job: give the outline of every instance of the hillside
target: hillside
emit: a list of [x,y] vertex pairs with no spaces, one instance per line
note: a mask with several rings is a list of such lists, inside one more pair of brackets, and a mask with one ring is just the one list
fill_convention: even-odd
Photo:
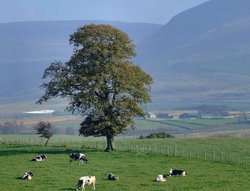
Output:
[[173,17],[171,20],[152,36],[146,39],[138,45],[138,51],[140,55],[140,60],[146,61],[147,59],[152,60],[161,56],[184,44],[201,35],[212,29],[217,28],[227,23],[230,23],[250,16],[249,8],[250,10],[250,2],[247,0],[237,0],[239,1],[231,0],[211,0],[207,2],[185,11]]
[[157,32],[149,38],[139,44],[138,49],[139,55],[138,60],[144,68],[152,74],[155,80],[155,85],[153,89],[154,96],[156,97],[158,102],[167,105],[175,102],[181,105],[187,103],[193,104],[206,103],[221,103],[236,106],[236,103],[244,105],[250,102],[248,96],[250,92],[249,64],[250,56],[249,36],[250,28],[250,1],[242,0],[238,1],[230,0],[212,0],[177,15]]
[[40,22],[21,22],[0,24],[0,85],[1,89],[0,94],[0,103],[9,103],[22,102],[38,98],[41,94],[39,87],[42,84],[41,79],[44,69],[49,66],[50,63],[56,60],[64,61],[68,59],[71,55],[73,47],[69,45],[69,35],[74,33],[78,27],[88,23],[97,23],[109,24],[127,32],[134,42],[137,43],[150,36],[162,26],[155,24],[132,23],[92,21],[42,21]]
[[79,27],[87,23],[104,23],[113,25],[128,33],[136,45],[137,57],[134,61],[155,78],[152,90],[152,104],[146,107],[154,110],[175,108],[203,104],[223,104],[238,109],[249,109],[250,79],[249,75],[250,45],[250,0],[211,0],[207,2],[185,11],[173,17],[169,22],[164,25],[133,23],[88,21],[66,21],[44,22],[25,22],[0,24],[0,103],[10,103],[32,101],[36,100],[42,93],[39,87],[44,69],[52,62],[56,60],[64,61],[69,58],[72,53],[72,48],[68,42],[69,36]]

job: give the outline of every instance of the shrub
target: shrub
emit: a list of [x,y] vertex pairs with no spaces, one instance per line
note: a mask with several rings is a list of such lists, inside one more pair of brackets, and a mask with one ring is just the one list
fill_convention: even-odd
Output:
[[[159,132],[157,133],[151,133],[144,138],[148,139],[157,138],[173,138],[174,136],[168,133],[163,132]],[[142,139],[145,137],[143,135],[142,135],[138,138]]]

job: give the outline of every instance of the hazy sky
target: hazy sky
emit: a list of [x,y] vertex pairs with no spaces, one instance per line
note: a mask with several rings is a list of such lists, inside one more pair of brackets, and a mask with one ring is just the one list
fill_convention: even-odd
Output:
[[182,11],[202,3],[209,0],[0,0],[0,23],[23,21],[52,20],[111,20],[129,22],[160,23],[165,25],[173,16]]

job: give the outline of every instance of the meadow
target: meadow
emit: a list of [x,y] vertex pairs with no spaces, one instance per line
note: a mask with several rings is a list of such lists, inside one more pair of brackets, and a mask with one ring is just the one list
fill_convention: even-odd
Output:
[[[109,191],[180,191],[184,190],[215,191],[222,191],[249,190],[250,172],[250,164],[216,160],[216,161],[206,159],[203,157],[190,157],[168,154],[162,151],[157,152],[146,150],[136,150],[136,145],[140,145],[140,148],[156,147],[153,145],[173,145],[179,148],[189,148],[187,145],[191,147],[223,151],[226,153],[234,152],[240,155],[249,155],[249,138],[239,137],[227,137],[195,138],[191,139],[187,138],[159,139],[147,140],[118,138],[114,141],[118,149],[113,152],[103,152],[103,148],[105,143],[103,138],[84,138],[76,136],[55,136],[51,141],[47,147],[42,146],[43,140],[37,137],[23,136],[18,135],[10,137],[1,135],[0,154],[0,190],[39,190],[75,190],[75,186],[79,177],[87,175],[95,175],[97,179],[96,190]],[[154,182],[154,178],[159,174],[167,174],[170,168],[184,169],[189,174],[185,177],[169,177],[167,182],[160,183]],[[84,152],[89,160],[88,164],[80,165],[76,162],[70,164],[68,154],[74,151]],[[49,157],[46,161],[38,163],[30,161],[32,157],[39,154],[45,154]],[[32,181],[23,181],[18,178],[25,172],[31,170],[34,174]],[[120,175],[120,181],[108,181],[105,176],[111,172]],[[91,190],[91,187],[87,186],[85,190]]]

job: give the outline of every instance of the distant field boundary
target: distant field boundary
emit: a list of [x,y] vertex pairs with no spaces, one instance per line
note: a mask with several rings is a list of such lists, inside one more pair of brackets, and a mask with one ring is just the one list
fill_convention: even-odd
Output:
[[[129,152],[133,152],[139,155],[148,154],[159,154],[174,157],[190,158],[194,158],[204,160],[209,160],[215,162],[227,163],[234,164],[241,164],[250,165],[250,155],[239,152],[234,152],[226,151],[222,149],[215,149],[207,147],[202,148],[198,146],[193,145],[188,147],[178,143],[174,143],[174,145],[169,144],[170,141],[166,142],[167,139],[142,140],[135,138],[121,137],[117,137],[115,143],[115,149],[119,151]],[[49,141],[49,145],[63,147],[76,147],[96,149],[100,150],[104,150],[106,146],[106,140],[103,138],[86,137],[74,136],[68,136],[55,136]],[[16,145],[14,144],[33,145],[44,145],[45,139],[40,138],[35,135],[0,135],[0,143],[3,144]],[[185,141],[185,137],[177,140]]]

